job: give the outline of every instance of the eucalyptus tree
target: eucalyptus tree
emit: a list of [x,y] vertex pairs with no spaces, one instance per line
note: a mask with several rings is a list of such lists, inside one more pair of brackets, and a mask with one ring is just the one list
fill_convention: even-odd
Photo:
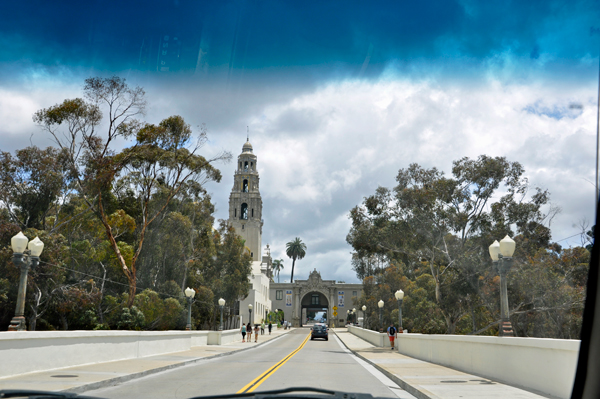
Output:
[[[120,77],[85,79],[84,98],[72,99],[36,112],[32,119],[53,137],[60,150],[65,152],[69,175],[73,182],[77,194],[103,225],[104,231],[122,271],[127,278],[129,287],[128,306],[132,306],[136,292],[137,264],[149,225],[163,212],[174,197],[183,189],[193,184],[200,187],[207,181],[220,181],[221,173],[212,165],[218,161],[228,161],[232,156],[225,151],[209,159],[198,153],[207,140],[207,132],[204,126],[196,135],[181,116],[168,117],[157,125],[144,123],[137,119],[145,114],[146,103],[144,90],[139,87],[132,88]],[[115,184],[119,179],[140,203],[132,255],[126,258],[122,252],[111,225],[109,208]],[[119,140],[127,140],[127,146],[119,151]]]
[[286,243],[286,252],[287,256],[293,260],[291,272],[291,278],[290,282],[293,283],[293,279],[295,263],[296,259],[301,259],[305,258],[307,246],[301,241],[301,239],[297,237],[292,241]]
[[[474,160],[463,158],[453,162],[452,176],[448,177],[436,168],[426,169],[417,164],[399,170],[396,178],[397,186],[392,189],[380,187],[360,205],[350,211],[352,226],[346,241],[354,247],[353,264],[358,276],[365,276],[383,269],[386,263],[397,261],[406,265],[405,274],[413,280],[427,270],[433,279],[436,301],[444,316],[449,333],[453,333],[459,321],[479,305],[481,278],[489,278],[487,246],[498,236],[522,234],[531,230],[541,243],[549,244],[549,229],[542,224],[548,221],[557,210],[542,213],[541,208],[549,202],[549,192],[538,189],[528,196],[530,188],[521,164],[498,157],[493,158],[483,155]],[[496,200],[501,189],[505,194]]]

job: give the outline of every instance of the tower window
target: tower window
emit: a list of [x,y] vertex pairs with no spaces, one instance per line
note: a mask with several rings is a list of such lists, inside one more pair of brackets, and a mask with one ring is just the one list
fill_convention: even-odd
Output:
[[254,210],[252,207],[251,213],[251,217],[254,217]]
[[241,219],[247,220],[248,218],[248,205],[245,203],[244,202],[241,206],[241,216],[240,214]]
[[251,162],[251,169],[254,170],[253,162]]
[[311,304],[315,305],[319,305],[319,295],[317,294],[313,294],[311,300]]
[[244,230],[245,225],[242,225],[242,230]]
[[246,170],[247,172],[248,168],[248,163],[247,160],[244,164],[244,170]]
[[246,179],[243,180],[242,192],[248,192],[248,180]]
[[237,209],[234,209],[234,217],[237,217]]
[[242,169],[242,162],[239,162],[239,168]]

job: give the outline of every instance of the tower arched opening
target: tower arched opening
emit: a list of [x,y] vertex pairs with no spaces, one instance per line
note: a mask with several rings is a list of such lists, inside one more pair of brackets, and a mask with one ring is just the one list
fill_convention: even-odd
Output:
[[248,206],[246,203],[242,203],[241,207],[241,211],[240,218],[246,220],[248,219]]

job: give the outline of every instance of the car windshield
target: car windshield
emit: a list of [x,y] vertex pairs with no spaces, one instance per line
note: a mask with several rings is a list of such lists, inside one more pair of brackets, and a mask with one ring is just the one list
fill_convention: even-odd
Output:
[[[600,5],[595,1],[492,2],[475,0],[366,2],[246,0],[228,1],[151,0],[147,1],[4,1],[0,14],[0,331],[0,359],[0,389],[26,388],[83,393],[103,397],[186,397],[309,387],[390,397],[423,397],[425,391],[441,395],[449,386],[501,384],[558,398],[572,382],[582,324],[598,194],[598,152]],[[539,374],[505,373],[443,359],[475,359],[466,345],[511,337],[560,356],[546,364],[560,364],[564,381],[537,365],[517,360],[496,365],[498,370],[512,370],[514,363]],[[428,369],[429,381],[408,367],[413,360],[451,369]],[[523,352],[518,359],[542,359],[544,354]],[[480,352],[486,360],[509,352]],[[557,385],[535,385],[546,378]],[[523,375],[514,382],[506,374]]]

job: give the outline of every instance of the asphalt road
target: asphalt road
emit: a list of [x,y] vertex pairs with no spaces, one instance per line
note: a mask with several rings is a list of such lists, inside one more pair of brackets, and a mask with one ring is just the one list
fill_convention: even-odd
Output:
[[231,355],[211,359],[127,382],[117,386],[86,392],[85,395],[107,398],[183,399],[192,397],[235,393],[240,391],[255,392],[293,387],[315,387],[347,392],[368,393],[376,397],[403,398],[414,398],[375,369],[349,352],[331,331],[328,341],[306,339],[311,331],[307,328],[299,328],[279,338],[260,346]]

